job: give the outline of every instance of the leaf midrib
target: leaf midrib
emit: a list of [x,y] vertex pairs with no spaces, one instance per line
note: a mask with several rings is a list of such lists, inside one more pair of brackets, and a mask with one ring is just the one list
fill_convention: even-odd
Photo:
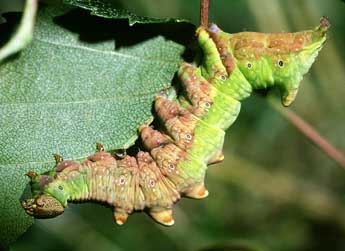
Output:
[[56,46],[71,48],[76,49],[89,51],[95,53],[99,53],[111,55],[128,58],[137,60],[142,61],[147,61],[151,63],[152,63],[152,60],[159,62],[171,64],[175,64],[177,62],[170,60],[163,60],[155,58],[148,58],[122,53],[117,51],[103,50],[96,49],[85,46],[81,46],[68,44],[59,43],[37,37],[33,39],[39,41],[37,42],[47,43]]
[[118,95],[106,98],[92,99],[81,100],[71,101],[66,102],[62,100],[61,101],[63,102],[4,102],[0,103],[0,107],[4,106],[5,105],[39,105],[37,104],[44,105],[54,105],[54,104],[58,105],[73,104],[92,103],[98,102],[99,103],[105,101],[117,100],[121,101],[128,100],[135,98],[139,98],[145,96],[152,96],[158,93],[159,92],[150,92],[146,93],[141,93],[136,95],[128,96]]
[[[17,165],[30,165],[49,164],[53,164],[57,162],[54,160],[53,159],[53,153],[52,155],[52,160],[40,161],[33,161],[23,162],[9,163],[1,162],[0,160],[0,166],[5,167],[9,167]],[[73,157],[73,160],[78,161],[85,159],[89,156],[87,154],[86,156],[78,157]]]

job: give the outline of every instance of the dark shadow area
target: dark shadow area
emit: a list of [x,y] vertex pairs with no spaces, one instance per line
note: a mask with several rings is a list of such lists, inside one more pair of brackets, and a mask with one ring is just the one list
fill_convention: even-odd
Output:
[[[136,24],[130,27],[127,19],[108,19],[90,15],[88,11],[81,9],[74,9],[61,16],[54,18],[54,22],[64,28],[72,32],[79,34],[79,39],[84,42],[95,43],[108,40],[115,40],[115,48],[118,49],[124,47],[132,46],[158,36],[162,36],[169,40],[171,40],[182,45],[187,46],[191,44],[194,38],[195,26],[191,24],[182,22],[180,23],[169,22],[171,23],[146,24]],[[192,52],[188,50],[183,55],[184,59],[190,59],[192,56]]]
[[[140,43],[158,36],[162,36],[168,40],[171,40],[186,47],[186,49],[182,56],[185,61],[192,61],[196,47],[194,38],[195,26],[192,24],[184,22],[177,23],[171,22],[165,23],[137,24],[130,26],[127,19],[109,19],[90,15],[89,11],[78,8],[76,8],[63,15],[54,18],[54,22],[58,25],[74,33],[78,34],[81,41],[89,43],[97,43],[109,40],[114,40],[114,48],[118,49],[122,47],[126,47],[133,46]],[[0,48],[8,41],[15,31],[21,19],[21,13],[17,12],[14,12],[3,14],[6,19],[5,23],[0,24]],[[121,5],[117,6],[121,9]]]
[[307,242],[306,247],[302,250],[310,251],[319,250],[323,250],[342,251],[345,244],[344,236],[345,234],[344,230],[336,222],[326,221],[311,221],[309,227],[310,225],[310,233],[309,242]]
[[260,251],[257,249],[253,249],[244,245],[238,244],[218,244],[210,246],[196,251]]
[[22,194],[19,201],[20,201],[20,203],[25,200],[31,198],[32,198],[31,186],[31,182],[29,181],[28,181]]
[[21,13],[17,12],[10,12],[12,13],[8,13],[1,15],[6,18],[6,22],[0,24],[0,47],[2,47],[10,38],[12,36],[16,29],[19,24],[21,17]]

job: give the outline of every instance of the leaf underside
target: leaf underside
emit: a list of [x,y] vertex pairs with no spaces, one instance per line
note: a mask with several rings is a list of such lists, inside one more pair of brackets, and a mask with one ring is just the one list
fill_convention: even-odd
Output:
[[104,0],[64,0],[64,3],[68,4],[89,10],[90,10],[92,15],[94,15],[106,18],[119,19],[128,19],[129,25],[133,25],[137,23],[147,24],[150,23],[156,23],[179,22],[187,22],[183,19],[163,18],[156,18],[140,16],[134,14],[124,9],[118,9],[118,7],[114,1]]
[[0,227],[0,243],[5,246],[12,242],[32,224],[32,218],[26,215],[20,204],[20,199],[28,182],[24,174],[30,170],[41,173],[54,167],[53,153],[58,153],[69,159],[82,159],[94,152],[96,142],[101,142],[107,150],[126,148],[132,144],[137,137],[137,127],[152,120],[151,108],[154,97],[160,90],[170,86],[171,80],[178,66],[183,47],[161,37],[156,37],[129,47],[114,51],[116,41],[110,40],[94,43],[81,40],[78,35],[57,24],[53,17],[66,13],[64,9],[45,8],[39,11],[32,43],[18,55],[0,65]]

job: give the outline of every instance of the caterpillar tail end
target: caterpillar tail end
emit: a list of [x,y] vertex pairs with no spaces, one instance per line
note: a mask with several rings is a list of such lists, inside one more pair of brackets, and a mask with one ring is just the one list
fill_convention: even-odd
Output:
[[204,185],[196,185],[186,192],[185,191],[185,196],[190,198],[197,199],[201,199],[206,198],[209,194],[208,190],[206,189]]
[[165,226],[170,226],[174,225],[175,222],[172,216],[172,209],[166,209],[168,210],[159,211],[153,210],[149,211],[149,215],[156,221],[161,224]]

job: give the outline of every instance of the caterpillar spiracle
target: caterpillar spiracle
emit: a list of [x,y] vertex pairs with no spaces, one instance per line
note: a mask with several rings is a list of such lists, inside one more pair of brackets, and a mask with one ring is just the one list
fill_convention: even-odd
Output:
[[220,162],[224,159],[222,151],[225,131],[236,119],[239,113],[242,100],[250,96],[253,90],[276,86],[281,90],[282,105],[287,106],[294,102],[302,76],[307,73],[326,40],[326,32],[330,26],[328,18],[322,18],[319,26],[314,29],[295,33],[276,33],[270,34],[251,32],[244,32],[232,34],[224,32],[216,25],[212,24],[207,28],[199,27],[196,32],[196,37],[204,55],[199,67],[185,62],[179,67],[178,75],[183,89],[174,99],[162,93],[156,97],[154,105],[157,116],[164,126],[164,132],[153,129],[151,125],[143,125],[138,129],[145,151],[140,151],[134,156],[126,155],[122,158],[112,156],[99,145],[97,152],[82,163],[66,160],[60,161],[52,173],[40,175],[32,172],[27,173],[31,178],[33,197],[22,202],[23,207],[29,215],[39,218],[49,218],[62,214],[69,201],[94,201],[105,202],[114,207],[114,218],[117,224],[123,225],[132,212],[144,210],[157,222],[169,226],[174,224],[172,207],[182,196],[199,199],[207,197],[208,192],[204,185],[205,173],[208,165]]

